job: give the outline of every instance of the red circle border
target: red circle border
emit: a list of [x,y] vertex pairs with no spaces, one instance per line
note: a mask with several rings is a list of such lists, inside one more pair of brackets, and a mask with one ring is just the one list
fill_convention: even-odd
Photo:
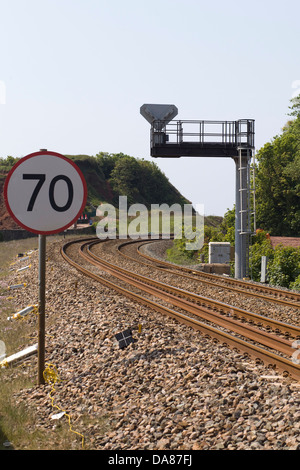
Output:
[[[65,230],[73,224],[77,220],[79,215],[83,212],[87,199],[87,187],[85,179],[79,167],[70,159],[58,153],[50,151],[40,151],[38,152],[32,153],[20,159],[12,168],[9,172],[5,180],[4,187],[4,199],[6,207],[10,215],[16,223],[24,229],[32,233],[40,235],[48,235],[55,234],[61,232]],[[10,179],[16,168],[20,165],[26,160],[36,156],[40,156],[42,155],[51,155],[62,159],[66,161],[72,165],[79,175],[81,179],[83,186],[84,193],[83,202],[79,212],[77,214],[72,220],[72,221],[63,227],[52,231],[41,231],[35,230],[25,225],[18,220],[12,211],[9,204],[7,194],[7,190]]]

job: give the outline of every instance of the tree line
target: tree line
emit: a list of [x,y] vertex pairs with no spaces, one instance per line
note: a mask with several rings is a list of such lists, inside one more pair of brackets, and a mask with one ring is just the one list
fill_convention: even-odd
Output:
[[126,196],[129,205],[136,203],[144,204],[148,209],[153,204],[160,204],[163,202],[167,204],[179,203],[181,205],[190,203],[185,197],[172,185],[167,177],[159,168],[155,162],[140,159],[121,153],[117,153],[99,152],[95,157],[83,155],[68,156],[85,172],[93,170],[96,173],[100,180],[108,182],[113,194],[112,201],[100,201],[103,202],[113,202],[117,207],[119,195]]
[[258,163],[256,169],[256,179],[257,225],[274,236],[300,237],[300,95],[291,100],[290,113],[287,114],[292,117],[286,124],[281,134],[274,137],[271,142],[265,144],[258,152],[256,156]]

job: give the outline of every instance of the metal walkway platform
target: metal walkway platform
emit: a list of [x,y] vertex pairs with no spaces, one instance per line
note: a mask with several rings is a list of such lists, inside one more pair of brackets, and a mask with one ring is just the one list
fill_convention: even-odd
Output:
[[232,158],[240,156],[240,150],[245,148],[245,155],[249,155],[249,149],[254,149],[254,120],[244,119],[243,120],[233,121],[170,121],[156,120],[152,122],[150,144],[152,157],[178,158],[183,157],[230,157]]

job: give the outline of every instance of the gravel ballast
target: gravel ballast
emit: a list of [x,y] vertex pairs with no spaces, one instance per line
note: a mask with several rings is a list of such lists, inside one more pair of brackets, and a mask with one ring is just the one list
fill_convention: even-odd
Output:
[[[71,415],[76,430],[84,435],[86,448],[103,450],[300,450],[300,384],[291,379],[228,348],[173,320],[125,298],[100,284],[81,275],[63,260],[59,251],[64,241],[47,243],[46,306],[46,362],[55,365],[61,380],[55,384],[54,403]],[[22,391],[16,397],[16,403],[25,403],[35,411],[38,429],[54,428],[56,424],[51,418],[57,411],[52,406],[49,397],[51,386],[47,384]],[[27,283],[26,288],[14,292],[16,308],[21,309],[38,301],[38,252],[31,255],[31,269],[22,273],[22,281]],[[120,349],[115,334],[132,327],[134,342],[124,349]],[[32,324],[32,331],[37,333],[37,317],[33,315],[24,320]],[[14,285],[21,276],[13,272],[7,282]],[[36,357],[31,360],[32,367],[36,368]],[[143,326],[140,333],[137,327],[139,323]]]

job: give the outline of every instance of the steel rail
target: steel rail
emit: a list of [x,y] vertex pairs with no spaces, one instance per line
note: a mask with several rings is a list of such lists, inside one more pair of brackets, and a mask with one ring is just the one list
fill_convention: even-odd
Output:
[[[210,310],[217,310],[225,315],[250,321],[259,325],[262,325],[277,331],[290,335],[295,338],[300,338],[300,327],[269,318],[228,304],[187,291],[152,279],[138,274],[123,268],[114,266],[114,268],[126,275],[136,278],[143,282],[151,285],[159,289],[169,292],[175,296],[180,297],[184,297],[197,303],[197,305]],[[111,264],[95,255],[89,248],[87,248],[88,254],[97,264],[101,263],[111,269],[114,269]],[[96,240],[91,246],[97,244]],[[81,249],[82,254],[85,247]]]
[[[91,272],[70,258],[66,252],[67,248],[78,241],[73,241],[64,245],[61,250],[62,255],[65,260],[79,271],[108,287],[113,289],[132,299],[141,303],[155,310],[168,315],[187,325],[204,333],[205,335],[215,339],[228,346],[239,350],[247,354],[251,357],[256,358],[267,364],[277,368],[287,373],[296,380],[300,380],[300,366],[287,359],[234,336],[213,327],[183,314],[161,305],[144,297],[107,280]],[[80,251],[83,255],[82,247]]]
[[[151,256],[141,252],[140,248],[138,246],[137,251],[140,256],[156,264],[156,269],[166,272],[167,271],[171,272],[175,270],[180,271],[180,276],[195,280],[198,278],[200,282],[216,287],[225,288],[234,292],[245,295],[257,298],[261,298],[262,300],[269,301],[296,308],[300,308],[300,294],[287,291],[268,286],[261,286],[231,278],[229,279],[223,278],[220,283],[215,274],[200,272],[184,266],[176,266],[171,263],[153,258]],[[135,239],[134,241],[124,242],[119,245],[118,249],[121,254],[129,259],[136,260],[127,254],[122,253],[121,249],[126,246],[132,243],[138,243]],[[159,240],[151,240],[153,241],[140,242],[140,246]],[[289,297],[291,300],[284,299],[277,297],[275,295]],[[275,296],[269,296],[262,293],[264,292],[273,293]],[[139,262],[149,266],[149,264],[141,261]],[[250,289],[260,292],[249,292]],[[192,273],[192,276],[190,276],[184,273]],[[161,266],[165,266],[170,269],[164,268]],[[299,300],[295,302],[292,300]],[[236,286],[240,286],[242,289]]]
[[[233,329],[241,334],[247,332],[248,337],[252,332],[251,339],[261,342],[270,347],[275,347],[282,352],[291,355],[295,351],[291,347],[291,342],[283,339],[278,340],[278,344],[274,346],[274,340],[277,341],[277,337],[268,333],[263,333],[256,328],[241,325],[241,322],[216,312],[212,309],[219,308],[223,311],[223,305],[210,299],[206,299],[206,303],[209,308],[195,304],[181,297],[198,299],[197,295],[150,279],[111,264],[93,254],[87,246],[87,256],[83,253],[84,246],[81,254],[89,261],[90,257],[94,258],[90,261],[103,269],[122,280],[131,284],[170,303],[201,317],[219,324],[221,326]],[[296,328],[296,332],[300,337],[300,328]],[[276,321],[275,324],[278,328],[280,322]],[[285,329],[286,325],[282,323],[281,328]],[[250,318],[252,317],[251,312],[247,312]],[[170,291],[174,294],[167,293],[164,291]],[[270,323],[274,326],[272,319]],[[150,289],[149,284],[153,286]],[[270,324],[269,318],[267,323]],[[289,324],[286,328],[290,328]],[[292,326],[294,332],[294,327]]]
[[[107,264],[97,260],[95,264],[96,264],[119,279],[132,285],[171,304],[187,311],[205,320],[213,322],[221,327],[229,329],[248,338],[281,352],[291,357],[294,351],[294,350],[291,346],[291,342],[287,340],[257,329],[251,326],[247,326],[238,321],[206,308],[202,307],[163,291],[155,287],[149,287],[149,285],[143,281],[137,280],[131,274]],[[90,251],[87,256],[83,252],[82,255],[89,261]],[[94,263],[94,259],[90,261]]]

